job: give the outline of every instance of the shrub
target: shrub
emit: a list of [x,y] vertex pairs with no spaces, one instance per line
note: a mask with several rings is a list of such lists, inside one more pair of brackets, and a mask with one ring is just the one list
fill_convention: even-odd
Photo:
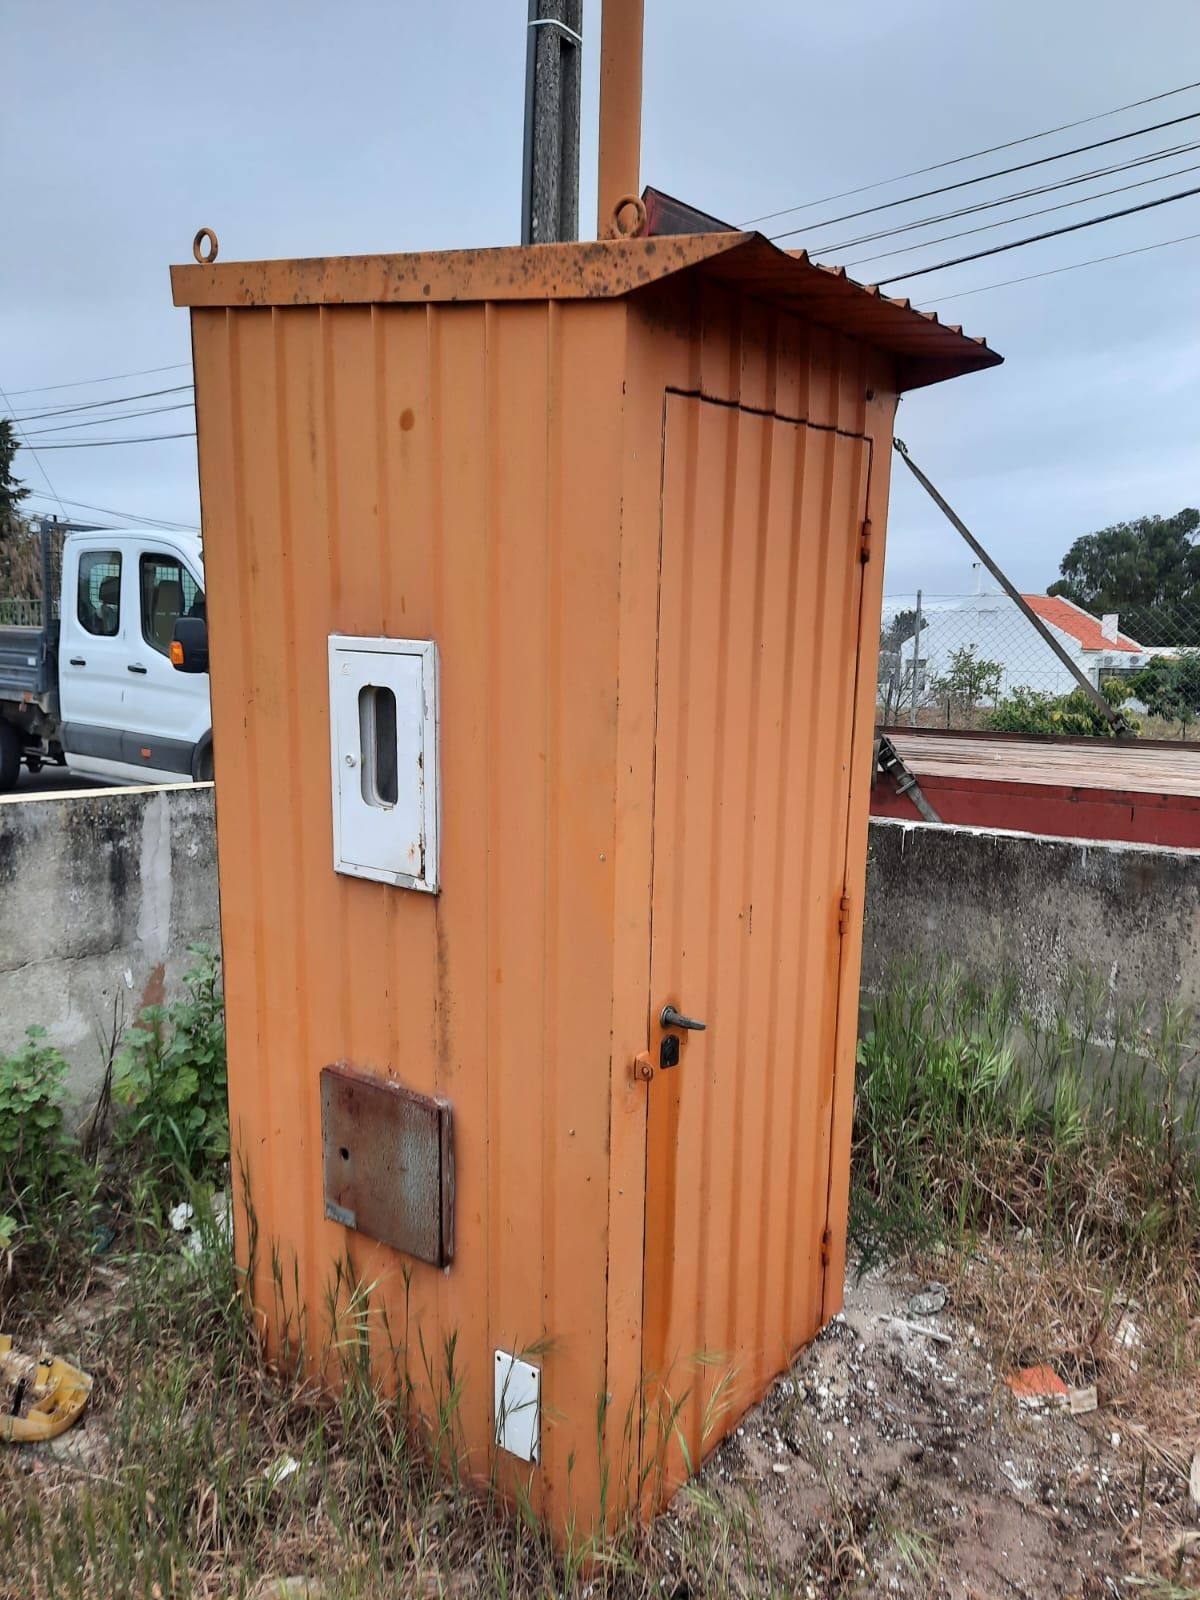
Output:
[[136,1149],[158,1176],[181,1173],[196,1179],[229,1155],[229,1136],[224,1018],[217,957],[201,946],[189,947],[197,962],[185,975],[186,995],[172,1005],[146,1008],[129,1034],[114,1071],[113,1099],[126,1109],[115,1130],[115,1142],[120,1149]]
[[65,1202],[74,1197],[83,1166],[77,1145],[67,1136],[59,1097],[68,1064],[56,1049],[43,1043],[45,1029],[29,1027],[24,1045],[14,1054],[0,1058],[0,1253],[10,1252],[24,1224],[56,1216]]
[[[1065,695],[1053,695],[1025,686],[1018,686],[999,701],[985,721],[989,729],[1002,732],[1086,736],[1116,736],[1112,725],[1082,688]],[[1110,705],[1121,708],[1129,696],[1129,688],[1117,680],[1108,679],[1101,684],[1101,692]],[[1138,720],[1125,711],[1125,720],[1135,732]]]
[[77,1147],[65,1136],[59,1095],[68,1066],[56,1048],[44,1044],[45,1029],[31,1026],[26,1032],[26,1043],[14,1054],[0,1060],[0,1198],[41,1206],[53,1201],[73,1181],[79,1162]]

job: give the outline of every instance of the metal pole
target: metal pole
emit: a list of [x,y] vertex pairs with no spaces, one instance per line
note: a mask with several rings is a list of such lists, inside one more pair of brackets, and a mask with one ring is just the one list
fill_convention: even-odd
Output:
[[1017,606],[1026,619],[1110,723],[1118,736],[1135,737],[1134,731],[1118,709],[1110,705],[1099,690],[1081,670],[1072,658],[930,481],[911,459],[906,446],[900,439],[893,439],[894,446],[911,472],[957,530],[970,548]]
[[916,597],[915,631],[913,645],[910,726],[916,726],[918,718],[918,678],[920,639],[920,633],[922,629],[922,591],[918,590]]
[[529,0],[522,195],[522,244],[570,241],[579,238],[579,155],[581,90],[582,0]]
[[603,0],[602,18],[598,168],[598,236],[602,238],[612,234],[616,206],[623,197],[640,194],[640,157],[644,0]]

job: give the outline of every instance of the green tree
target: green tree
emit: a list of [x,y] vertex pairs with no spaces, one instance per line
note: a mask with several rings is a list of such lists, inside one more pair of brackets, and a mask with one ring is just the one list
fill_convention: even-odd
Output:
[[934,695],[960,711],[971,712],[983,701],[992,701],[998,695],[1003,677],[1003,663],[977,656],[977,646],[961,646],[952,652],[949,658],[949,671],[933,680],[932,689]]
[[1200,717],[1200,653],[1188,652],[1175,657],[1154,657],[1145,668],[1128,680],[1131,693],[1144,704],[1149,714],[1181,725],[1181,738],[1185,738],[1188,726]]
[[1200,524],[1200,510],[1188,507],[1170,517],[1148,516],[1111,526],[1076,539],[1060,563],[1061,578],[1049,586],[1047,593],[1063,596],[1095,614],[1128,612],[1132,608],[1160,608],[1200,601],[1200,546],[1194,540]]
[[13,472],[14,457],[19,446],[14,434],[11,419],[0,419],[0,540],[11,537],[21,525],[19,506],[29,492]]

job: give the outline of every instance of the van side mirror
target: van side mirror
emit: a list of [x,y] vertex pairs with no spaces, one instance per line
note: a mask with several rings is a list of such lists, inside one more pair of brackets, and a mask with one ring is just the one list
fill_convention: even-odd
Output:
[[207,673],[209,669],[209,656],[206,619],[197,617],[179,617],[175,622],[169,654],[172,665],[176,670],[187,673]]

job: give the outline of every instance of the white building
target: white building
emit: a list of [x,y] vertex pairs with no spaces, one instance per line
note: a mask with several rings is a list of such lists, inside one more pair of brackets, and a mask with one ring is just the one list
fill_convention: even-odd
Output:
[[[1022,686],[1053,695],[1067,694],[1079,685],[1010,597],[997,592],[929,603],[924,610],[918,657],[918,691],[922,698],[936,693],[935,681],[949,675],[955,651],[973,648],[976,660],[995,662],[1001,667],[1000,696]],[[1097,685],[1106,678],[1126,676],[1146,665],[1151,653],[1119,631],[1119,618],[1114,614],[1099,619],[1065,598],[1032,593],[1023,597],[1090,681]],[[914,643],[911,636],[902,643],[899,653],[902,696],[911,693]]]

